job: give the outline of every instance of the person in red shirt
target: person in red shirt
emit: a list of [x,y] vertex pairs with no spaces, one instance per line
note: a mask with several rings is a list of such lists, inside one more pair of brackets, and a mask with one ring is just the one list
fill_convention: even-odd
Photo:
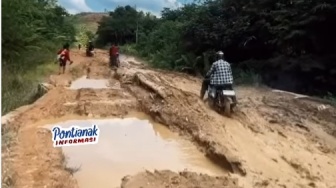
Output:
[[73,63],[70,59],[69,46],[69,44],[65,44],[62,49],[59,50],[57,54],[58,55],[59,65],[60,65],[59,68],[59,74],[61,74],[61,68],[64,75],[65,71],[67,61],[69,61],[71,66],[72,62]]
[[119,50],[117,46],[116,47],[114,43],[110,48],[109,52],[110,60],[110,65],[111,67],[114,66],[118,67],[119,66],[117,62],[119,54]]

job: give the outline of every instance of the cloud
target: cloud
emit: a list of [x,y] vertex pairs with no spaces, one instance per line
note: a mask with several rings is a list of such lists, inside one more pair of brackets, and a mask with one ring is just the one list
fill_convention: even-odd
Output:
[[[156,15],[160,15],[161,10],[165,7],[172,8],[176,8],[182,6],[181,0],[59,0],[60,4],[63,6],[71,13],[86,12],[90,11],[97,12],[101,12],[105,10],[114,10],[116,7],[121,6],[127,6],[125,5],[135,6],[139,10],[150,12]],[[191,0],[182,0],[186,2]]]
[[90,8],[87,4],[85,0],[59,0],[59,4],[60,4],[65,7],[68,11],[69,13],[73,14],[81,12],[90,12],[94,11],[94,10]]
[[176,8],[182,5],[181,3],[176,0],[103,0],[101,1],[106,1],[106,3],[110,5],[109,7],[113,8],[113,9],[118,6],[123,6],[127,5],[136,6],[137,9],[140,10],[153,13],[155,15],[160,15],[161,10],[165,7],[172,8]]

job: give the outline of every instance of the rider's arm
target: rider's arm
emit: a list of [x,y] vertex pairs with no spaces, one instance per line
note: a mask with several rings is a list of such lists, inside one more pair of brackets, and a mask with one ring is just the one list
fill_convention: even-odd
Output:
[[209,78],[214,71],[215,71],[216,67],[216,63],[213,63],[210,69],[207,73],[205,77],[208,78]]

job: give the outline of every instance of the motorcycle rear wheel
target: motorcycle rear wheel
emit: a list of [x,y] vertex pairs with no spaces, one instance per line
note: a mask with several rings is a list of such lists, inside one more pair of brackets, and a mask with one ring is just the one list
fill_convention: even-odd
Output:
[[224,98],[224,115],[228,117],[231,117],[231,107],[230,100],[225,97]]

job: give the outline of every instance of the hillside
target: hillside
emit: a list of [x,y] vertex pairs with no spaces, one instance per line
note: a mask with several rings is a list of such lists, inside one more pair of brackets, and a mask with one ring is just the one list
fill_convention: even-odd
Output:
[[77,21],[78,27],[84,26],[87,30],[93,32],[91,33],[96,33],[97,29],[99,24],[98,23],[104,16],[108,16],[108,13],[89,12],[88,12],[84,12],[86,13],[79,13],[74,16],[75,17]]
[[75,39],[76,37],[76,43],[79,43],[83,45],[86,45],[89,40],[93,40],[97,38],[96,33],[100,22],[104,16],[108,16],[108,13],[99,13],[91,12],[87,12],[85,13],[81,13],[74,15],[74,21],[76,30],[76,34]]

